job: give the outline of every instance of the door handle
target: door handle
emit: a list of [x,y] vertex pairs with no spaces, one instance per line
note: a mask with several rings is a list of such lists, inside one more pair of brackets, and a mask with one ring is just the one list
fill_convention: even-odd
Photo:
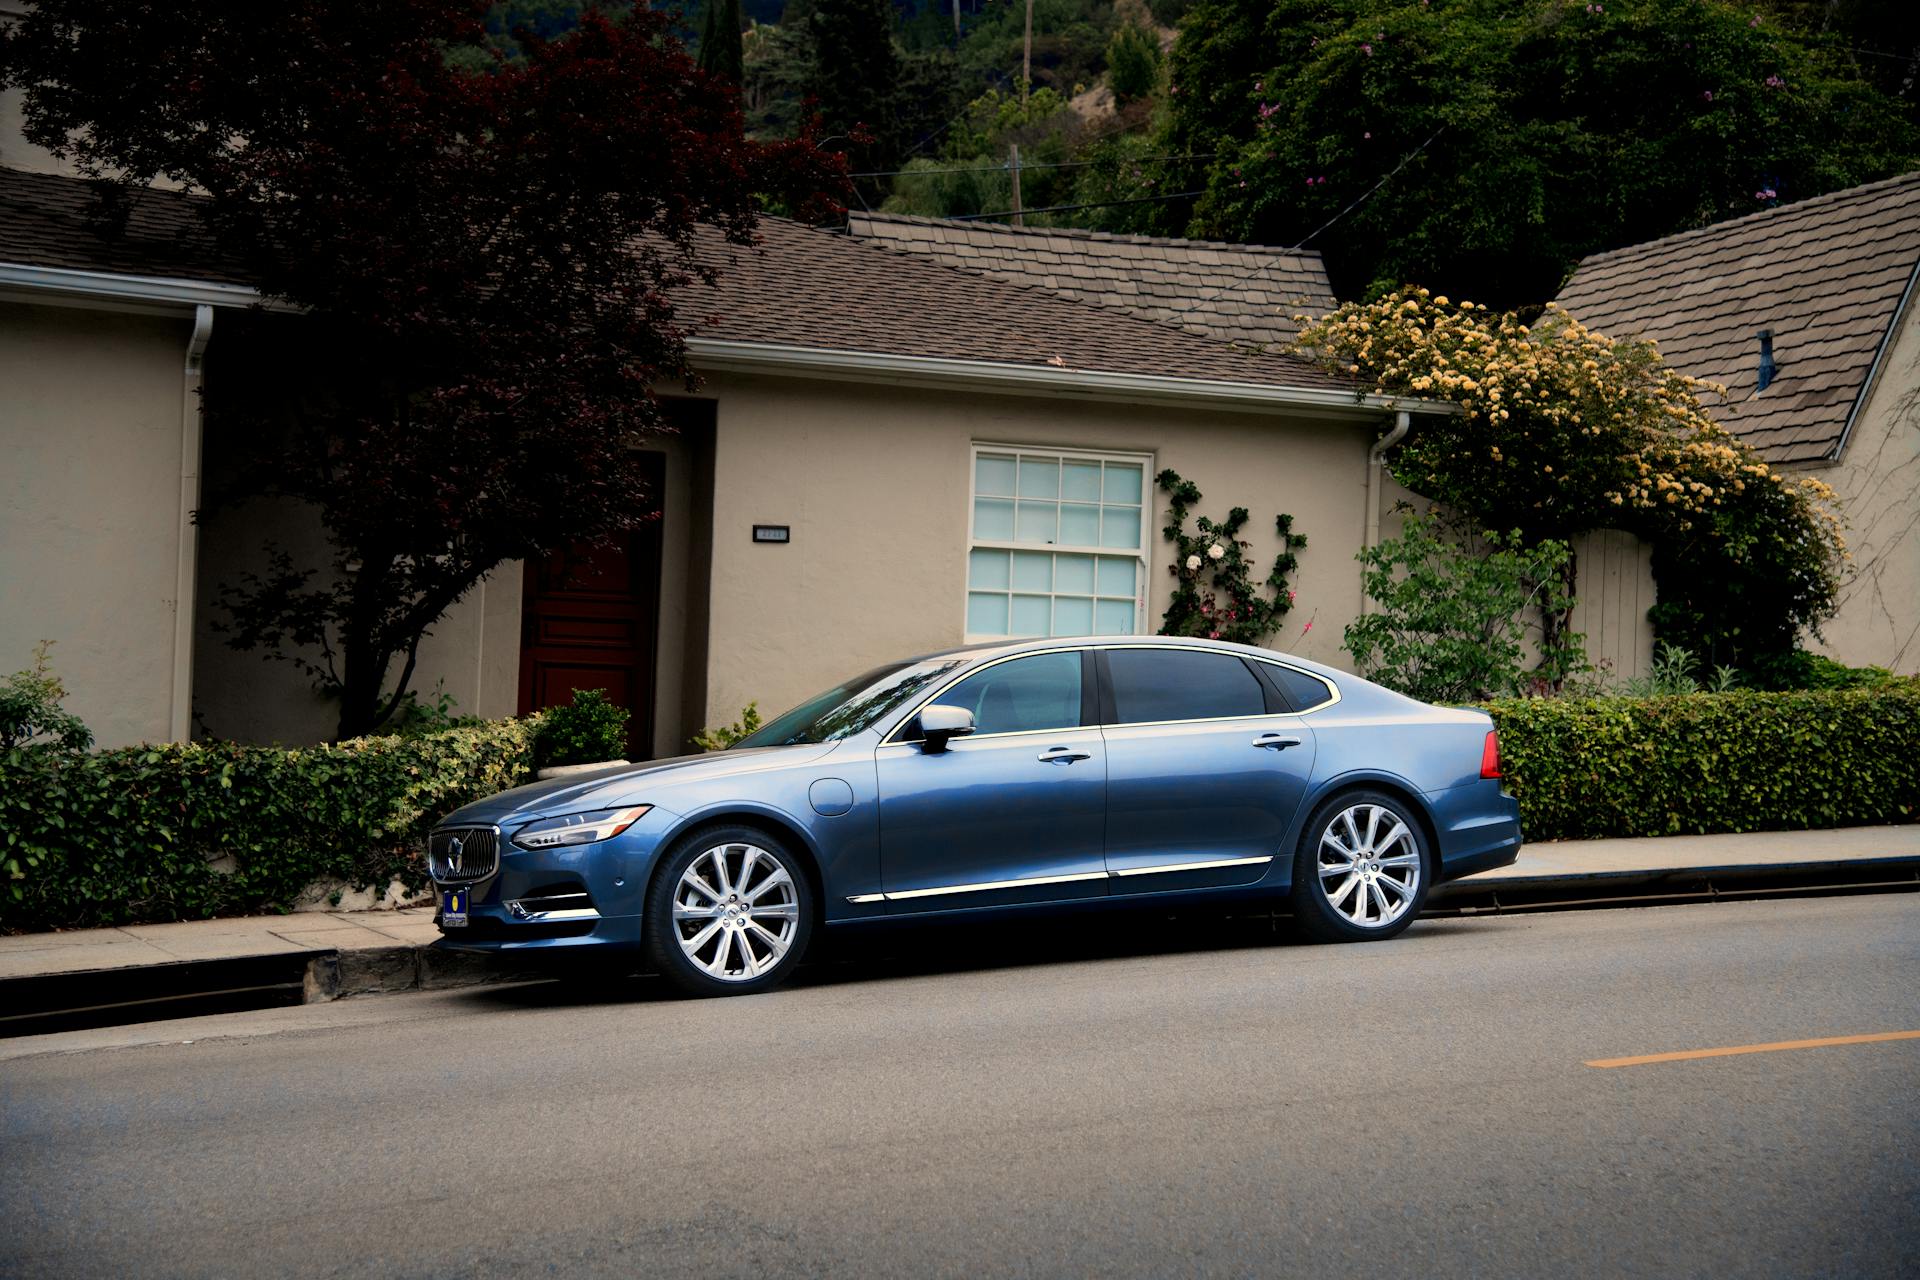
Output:
[[1278,750],[1301,745],[1302,740],[1297,737],[1269,733],[1263,735],[1254,742],[1255,747]]
[[1048,749],[1036,758],[1042,762],[1051,763],[1070,763],[1091,758],[1088,753],[1075,751],[1071,748],[1062,746]]

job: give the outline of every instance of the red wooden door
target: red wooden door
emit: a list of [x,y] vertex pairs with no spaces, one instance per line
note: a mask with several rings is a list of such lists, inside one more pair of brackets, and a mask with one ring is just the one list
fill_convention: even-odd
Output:
[[[605,689],[609,700],[629,709],[627,758],[639,760],[651,756],[660,557],[660,521],[657,517],[614,546],[578,546],[525,564],[519,701],[522,714],[570,702],[575,690]],[[661,490],[659,455],[649,455],[655,460],[648,488],[656,503]]]

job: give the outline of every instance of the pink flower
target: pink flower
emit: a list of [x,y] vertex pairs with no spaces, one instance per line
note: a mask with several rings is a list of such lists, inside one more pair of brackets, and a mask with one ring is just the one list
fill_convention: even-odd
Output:
[[1371,57],[1373,53],[1373,47],[1371,43],[1364,43],[1360,46],[1363,53],[1367,56]]
[[1703,90],[1699,96],[1703,102],[1711,103],[1713,100],[1713,94],[1711,90]]
[[1311,631],[1314,622],[1310,619],[1305,625],[1302,630],[1302,634],[1303,636]]
[[1253,87],[1255,92],[1261,92],[1263,89],[1263,81],[1256,81]]
[[1750,28],[1758,28],[1761,24],[1761,17],[1757,14],[1751,18],[1749,24]]
[[1363,140],[1371,140],[1371,135],[1370,131],[1363,133]]
[[1220,637],[1220,632],[1216,631],[1209,632],[1209,638],[1217,641]]

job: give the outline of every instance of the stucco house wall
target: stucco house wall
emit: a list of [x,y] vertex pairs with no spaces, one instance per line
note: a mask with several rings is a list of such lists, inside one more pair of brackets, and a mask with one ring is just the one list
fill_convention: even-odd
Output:
[[[711,720],[729,720],[750,699],[770,714],[882,661],[960,644],[964,637],[973,444],[1006,444],[1151,454],[1149,473],[1169,466],[1199,486],[1205,496],[1197,513],[1222,518],[1236,504],[1250,508],[1250,557],[1262,573],[1278,550],[1272,516],[1288,511],[1310,542],[1293,581],[1300,602],[1273,646],[1341,666],[1340,633],[1360,607],[1359,580],[1352,556],[1365,532],[1366,455],[1379,423],[1263,413],[1208,412],[1095,401],[930,391],[725,374],[705,389],[718,400],[712,519],[711,610],[707,636],[705,703]],[[1165,496],[1154,492],[1148,505],[1146,631],[1155,629],[1172,593],[1171,546],[1158,533],[1165,520]],[[784,546],[752,543],[753,524],[789,524],[793,540]]]
[[1849,665],[1881,665],[1904,673],[1920,671],[1920,310],[1910,302],[1851,432],[1839,462],[1810,471],[1836,489],[1848,524],[1847,539],[1852,557],[1851,572],[1840,593],[1838,614],[1824,626],[1819,650]]
[[168,739],[174,716],[175,594],[181,541],[180,510],[183,437],[183,378],[190,319],[0,301],[0,504],[0,673],[23,669],[39,640],[52,640],[51,662],[69,690],[68,706],[92,728],[102,747]]

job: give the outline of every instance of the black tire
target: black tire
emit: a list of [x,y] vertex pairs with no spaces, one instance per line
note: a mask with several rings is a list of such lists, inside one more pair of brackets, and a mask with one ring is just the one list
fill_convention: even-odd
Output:
[[[815,927],[815,905],[809,881],[799,858],[783,840],[762,829],[740,824],[691,831],[664,852],[646,898],[643,923],[646,948],[656,969],[684,993],[696,996],[735,996],[767,991],[785,980],[802,961]],[[706,896],[683,881],[695,864],[701,864],[701,882],[718,893],[713,916],[676,922],[674,911],[678,894],[706,908]],[[788,915],[761,914],[739,900],[776,880],[783,872],[787,888],[777,884],[756,896],[763,903],[791,904],[791,930],[784,950],[776,953],[766,938],[784,933]],[[690,956],[681,939],[699,936],[709,920],[720,923],[720,930]],[[741,878],[739,884],[714,885],[716,865]],[[772,859],[779,872],[767,868],[761,859]],[[745,906],[745,913],[725,911],[729,906]],[[717,977],[715,969],[739,976]]]
[[[1379,791],[1353,789],[1330,798],[1317,807],[1305,825],[1294,863],[1291,897],[1296,923],[1307,935],[1320,942],[1382,941],[1402,933],[1419,913],[1432,883],[1435,859],[1422,825],[1403,801]],[[1376,857],[1355,859],[1357,884],[1339,876],[1341,854],[1330,845],[1323,854],[1323,840],[1331,829],[1340,849],[1353,844],[1344,815],[1380,811],[1382,827],[1375,830]],[[1384,921],[1375,925],[1356,921],[1336,900],[1363,914],[1372,914]],[[1398,909],[1389,919],[1377,907],[1382,901]],[[1365,845],[1365,818],[1356,817],[1356,829]],[[1404,872],[1418,872],[1408,893]],[[1385,825],[1387,814],[1406,832]],[[1409,866],[1401,862],[1410,852],[1415,861]]]

